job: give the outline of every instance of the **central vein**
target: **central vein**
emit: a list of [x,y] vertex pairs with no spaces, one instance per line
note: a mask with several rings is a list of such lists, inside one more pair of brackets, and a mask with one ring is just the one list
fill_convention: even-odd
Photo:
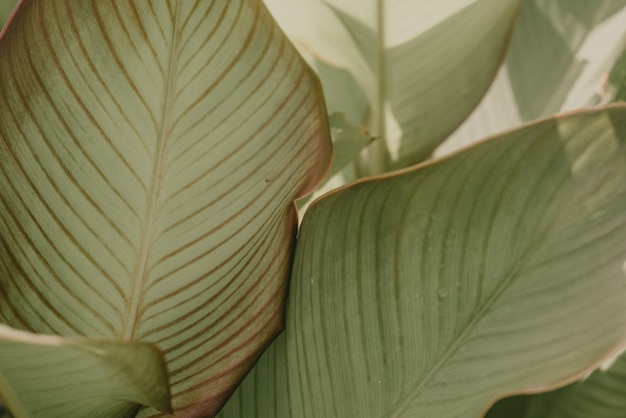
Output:
[[147,198],[146,212],[142,225],[140,243],[137,260],[131,279],[131,287],[124,319],[124,323],[119,338],[124,341],[133,341],[136,337],[136,333],[141,317],[141,308],[143,304],[143,299],[150,272],[150,256],[152,247],[157,235],[163,178],[168,141],[168,136],[171,125],[171,110],[175,94],[174,89],[174,79],[176,71],[176,64],[175,53],[178,41],[178,20],[180,2],[177,2],[173,18],[172,42],[169,53],[169,62],[164,78],[165,87],[164,92],[165,93],[160,123],[156,140],[156,151],[150,188]]

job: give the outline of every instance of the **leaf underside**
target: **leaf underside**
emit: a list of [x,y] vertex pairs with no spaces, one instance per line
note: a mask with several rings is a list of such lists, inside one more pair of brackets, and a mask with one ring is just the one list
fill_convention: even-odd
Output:
[[[35,333],[155,344],[164,354],[168,367],[174,411],[183,416],[207,416],[216,412],[265,347],[283,327],[284,298],[296,225],[294,200],[311,190],[322,179],[331,157],[324,105],[317,81],[259,2],[246,0],[197,2],[181,1],[137,2],[118,1],[96,2],[25,1],[0,41],[0,254],[0,323]],[[147,407],[139,416],[157,413]]]

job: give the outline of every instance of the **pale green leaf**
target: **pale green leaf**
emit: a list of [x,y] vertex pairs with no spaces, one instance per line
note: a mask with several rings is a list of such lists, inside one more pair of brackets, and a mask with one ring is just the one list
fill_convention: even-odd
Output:
[[316,71],[320,78],[324,81],[322,85],[329,115],[340,113],[345,115],[352,125],[357,120],[362,130],[363,129],[361,121],[366,120],[369,110],[369,106],[363,92],[355,80],[347,70],[330,65],[318,60],[314,60],[311,64]]
[[[357,0],[348,1],[328,0],[265,0],[269,7],[286,32],[312,59],[348,70],[361,87],[371,109],[359,122],[374,136],[380,136],[386,139],[390,148],[390,156],[380,155],[371,159],[390,158],[393,165],[406,165],[423,159],[467,117],[485,93],[501,62],[520,2],[519,0],[413,0],[409,1]],[[362,98],[355,95],[353,108],[342,109],[333,102],[328,106],[348,114],[358,114],[363,106]],[[334,73],[320,72],[323,84],[333,86],[338,84]]]
[[494,400],[515,392],[536,392],[562,385],[584,375],[626,344],[626,119],[626,105],[550,119],[517,130],[443,160],[351,185],[318,200],[307,212],[299,236],[288,304],[286,332],[269,348],[225,408],[222,417],[479,417]]
[[327,176],[331,177],[339,173],[346,167],[355,161],[358,155],[364,147],[375,139],[368,136],[359,128],[354,126],[348,122],[343,114],[339,113],[334,113],[329,116],[329,121],[333,138],[334,154],[334,158]]
[[[174,412],[184,416],[212,416],[283,325],[284,300],[296,226],[294,200],[312,190],[324,174],[330,159],[330,142],[320,85],[259,1],[242,0],[202,2],[179,1],[133,2],[121,0],[92,2],[24,1],[0,42],[0,272],[0,322],[34,333],[153,343],[164,353],[170,375]],[[155,413],[145,408],[140,417]]]
[[524,122],[563,111],[576,109],[600,102],[608,102],[604,91],[607,75],[626,42],[626,0],[528,0],[523,2],[505,63],[482,103],[456,133],[437,151],[437,155],[443,155],[495,133],[515,127]]
[[65,338],[27,333],[0,325],[0,395],[13,411],[16,417],[40,417],[44,418],[63,417],[133,417],[142,404],[152,406],[159,410],[171,412],[169,390],[165,365],[159,352],[151,344],[90,340],[82,338]]
[[354,173],[354,163],[362,150],[375,139],[370,137],[361,129],[351,124],[342,113],[334,113],[328,116],[333,144],[334,158],[325,179],[317,189],[310,195],[302,199],[297,202],[299,213],[303,214],[311,201],[325,193],[356,178],[356,173]]

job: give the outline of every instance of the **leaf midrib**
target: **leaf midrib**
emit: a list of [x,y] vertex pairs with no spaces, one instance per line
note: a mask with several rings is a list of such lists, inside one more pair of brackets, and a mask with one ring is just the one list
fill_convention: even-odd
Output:
[[169,54],[169,61],[166,74],[164,90],[164,100],[160,126],[156,138],[157,143],[151,185],[147,200],[146,212],[141,229],[141,233],[138,256],[131,277],[130,292],[123,318],[123,324],[119,338],[124,341],[133,341],[136,336],[136,331],[141,318],[141,311],[143,303],[143,297],[150,272],[149,267],[149,261],[152,247],[157,235],[157,224],[160,213],[159,203],[161,199],[165,154],[167,150],[169,129],[171,125],[171,111],[175,97],[174,88],[175,84],[176,66],[175,52],[179,42],[178,30],[181,2],[177,2],[173,15],[172,39]]

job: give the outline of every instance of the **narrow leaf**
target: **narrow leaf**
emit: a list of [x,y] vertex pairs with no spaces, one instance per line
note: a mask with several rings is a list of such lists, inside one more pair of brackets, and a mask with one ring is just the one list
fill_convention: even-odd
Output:
[[324,417],[479,417],[494,400],[511,393],[536,392],[566,384],[586,374],[626,345],[626,279],[623,267],[626,257],[626,105],[545,120],[522,128],[445,159],[399,173],[363,181],[330,194],[314,203],[305,216],[298,242],[287,313],[287,329],[265,355],[225,408],[223,417],[255,416]]

